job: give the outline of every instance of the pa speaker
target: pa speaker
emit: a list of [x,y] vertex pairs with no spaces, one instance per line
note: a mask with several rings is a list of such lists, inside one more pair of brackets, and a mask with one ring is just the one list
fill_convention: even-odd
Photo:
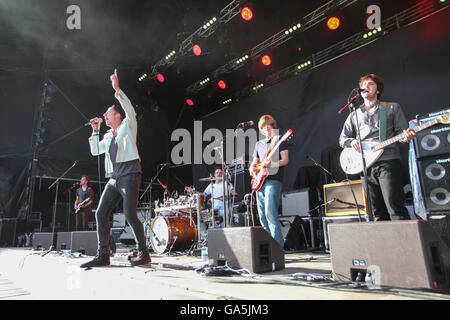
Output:
[[95,256],[97,252],[98,243],[97,232],[95,231],[78,231],[72,232],[71,243],[71,252],[84,252],[85,255],[91,256]]
[[57,235],[56,246],[56,250],[69,250],[71,249],[72,233],[73,232],[58,232]]
[[421,184],[422,194],[427,212],[435,212],[450,211],[450,154],[446,154],[419,160],[417,162]]
[[43,232],[41,233],[34,233],[32,239],[32,244],[34,249],[43,249],[48,250],[52,247],[53,243],[53,233],[49,232]]
[[404,288],[450,288],[450,250],[440,238],[428,222],[421,220],[403,220],[401,221],[367,222],[355,223],[333,223],[328,225],[329,233],[332,268],[334,279],[340,281],[355,281],[361,275],[364,282],[366,275],[370,275],[370,284],[381,286],[388,286]]
[[339,183],[327,184],[324,185],[325,214],[327,217],[336,216],[351,216],[358,215],[358,208],[360,215],[367,215],[367,200],[361,180],[355,180],[353,181],[348,181]]
[[[450,124],[437,124],[421,131],[417,133],[414,143],[416,153],[416,157],[419,159],[426,157],[450,153]],[[438,119],[444,115],[450,113],[450,109],[440,111],[428,114],[424,116],[418,118],[419,124],[420,125],[433,120]]]
[[208,230],[208,256],[210,265],[217,266],[222,266],[226,264],[229,266],[244,268],[256,273],[260,273],[281,270],[285,268],[284,252],[280,245],[261,227],[234,227],[232,228],[217,228]]

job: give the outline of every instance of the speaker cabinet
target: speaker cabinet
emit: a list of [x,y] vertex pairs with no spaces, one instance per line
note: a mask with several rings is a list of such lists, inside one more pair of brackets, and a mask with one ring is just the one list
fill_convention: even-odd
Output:
[[97,235],[97,231],[78,231],[72,232],[71,243],[71,252],[84,252],[85,255],[91,256],[95,256],[97,252],[98,242]]
[[367,215],[367,201],[364,189],[361,180],[356,180],[352,181],[330,184],[326,184],[323,186],[324,190],[325,210],[325,216],[347,216],[358,215],[358,207],[360,215]]
[[[450,154],[450,124],[437,124],[421,131],[417,133],[416,137],[414,140],[414,145],[416,153],[416,157],[419,159],[426,157],[439,155],[446,154]],[[450,113],[450,109],[440,111],[428,114],[424,116],[418,118],[419,125],[429,121],[433,120],[442,115],[446,113]]]
[[7,247],[14,246],[16,241],[16,237],[17,219],[13,218],[2,218],[4,219],[0,219],[0,247]]
[[435,212],[450,211],[450,154],[446,154],[419,160],[417,162],[421,182],[422,194],[427,212]]
[[57,233],[56,250],[69,250],[71,249],[72,233],[70,232],[59,232]]
[[284,252],[280,245],[261,227],[234,227],[232,228],[220,228],[208,230],[208,252],[209,264],[215,266],[222,266],[226,264],[229,266],[244,268],[256,273],[262,273],[285,269]]
[[34,249],[40,249],[49,250],[50,248],[53,244],[53,233],[49,232],[43,232],[41,233],[34,233],[32,239],[32,245]]
[[388,286],[404,288],[450,288],[450,251],[427,221],[419,220],[403,220],[401,221],[367,222],[355,223],[333,223],[328,225],[329,233],[332,268],[334,279],[338,281],[355,281],[360,273],[364,282],[366,274],[370,274],[374,286]]

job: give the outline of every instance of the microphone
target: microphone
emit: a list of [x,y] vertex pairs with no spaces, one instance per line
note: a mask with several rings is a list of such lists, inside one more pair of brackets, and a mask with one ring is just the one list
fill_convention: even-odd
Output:
[[[94,121],[95,119],[91,119],[90,121],[84,124],[84,126],[88,126],[95,123],[95,121]],[[98,119],[100,124],[104,121],[103,120],[102,118],[96,118]]]
[[242,127],[247,127],[255,125],[253,124],[255,123],[251,120],[249,121],[239,123],[237,127],[239,128]]
[[365,93],[369,91],[367,89],[363,89],[359,88],[357,89],[359,93]]

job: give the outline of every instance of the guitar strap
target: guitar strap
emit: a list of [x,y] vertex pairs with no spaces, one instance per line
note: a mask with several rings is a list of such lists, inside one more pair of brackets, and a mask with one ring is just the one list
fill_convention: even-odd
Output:
[[380,102],[379,113],[379,136],[380,142],[382,142],[386,140],[386,133],[387,113],[386,109],[387,103],[385,102]]
[[275,136],[273,137],[268,149],[267,154],[267,155],[270,154],[270,153],[278,141],[279,140],[279,136]]

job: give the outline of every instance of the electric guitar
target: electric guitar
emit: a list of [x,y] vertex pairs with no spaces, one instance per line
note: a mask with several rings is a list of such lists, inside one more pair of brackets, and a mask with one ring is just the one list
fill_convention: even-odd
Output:
[[289,129],[279,140],[277,143],[269,153],[263,158],[261,162],[257,163],[254,168],[256,172],[249,172],[252,176],[252,190],[256,191],[259,190],[268,175],[268,169],[263,166],[264,162],[266,159],[270,159],[279,147],[283,141],[290,139],[293,133],[293,129]]
[[[378,142],[364,142],[361,147],[363,149],[367,168],[374,164],[381,156],[384,150],[384,148],[404,138],[404,134],[403,133],[380,143]],[[353,175],[360,174],[363,170],[361,153],[357,151],[352,147],[345,147],[340,154],[340,163],[343,170],[345,173]],[[450,113],[447,113],[412,129],[417,133],[420,131],[440,123],[443,124],[450,124]]]
[[90,198],[89,197],[87,198],[83,201],[81,203],[77,204],[75,210],[75,214],[77,214],[82,208],[82,206],[90,201]]

